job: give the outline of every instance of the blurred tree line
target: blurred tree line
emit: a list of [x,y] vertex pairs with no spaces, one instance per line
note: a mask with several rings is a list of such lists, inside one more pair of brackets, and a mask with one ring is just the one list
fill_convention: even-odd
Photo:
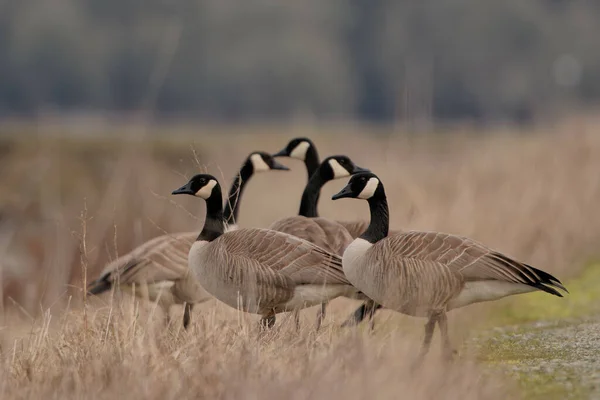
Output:
[[319,118],[353,118],[380,121],[402,120],[412,122],[466,118],[483,122],[501,120],[526,121],[562,110],[592,104],[600,99],[600,1],[555,0],[231,0],[0,0],[0,116],[33,115],[48,106],[66,112],[97,110],[120,113],[145,109],[155,110],[158,115],[240,120],[310,115]]

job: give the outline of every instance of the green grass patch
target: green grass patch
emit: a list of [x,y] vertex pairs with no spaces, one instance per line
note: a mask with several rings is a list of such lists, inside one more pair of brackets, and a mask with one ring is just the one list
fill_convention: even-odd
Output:
[[592,263],[587,266],[578,277],[571,279],[564,283],[569,292],[562,298],[539,292],[505,298],[492,306],[489,314],[484,324],[485,327],[493,327],[533,322],[543,320],[574,319],[580,318],[590,315],[600,313],[600,272],[600,263]]
[[567,365],[577,357],[568,349],[558,349],[541,338],[535,335],[535,329],[529,331],[520,329],[520,333],[496,335],[481,342],[479,349],[479,359],[489,365],[495,370],[499,370],[517,383],[520,390],[521,398],[528,400],[581,399],[588,398],[592,388],[583,381],[582,370]]
[[575,399],[585,399],[589,398],[590,392],[590,388],[583,385],[576,369],[570,368],[563,368],[559,371],[538,371],[524,370],[508,373],[518,382],[523,400],[552,400]]
[[[484,327],[496,329],[484,331],[481,337],[475,341],[479,359],[494,370],[499,370],[517,382],[520,389],[521,397],[528,400],[580,399],[589,398],[593,388],[585,379],[588,372],[582,370],[578,363],[579,358],[572,346],[562,346],[562,342],[552,342],[547,335],[550,331],[566,324],[572,324],[586,317],[600,313],[600,263],[591,263],[576,277],[564,282],[570,293],[561,298],[543,293],[534,293],[507,298],[493,305],[484,323]],[[529,324],[537,321],[548,321],[552,323],[543,326]],[[512,328],[501,329],[497,327],[513,325]]]

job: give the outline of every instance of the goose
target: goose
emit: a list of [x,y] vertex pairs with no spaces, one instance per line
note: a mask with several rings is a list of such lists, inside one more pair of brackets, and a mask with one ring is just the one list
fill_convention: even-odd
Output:
[[[307,173],[307,177],[309,180],[321,165],[318,153],[315,145],[308,137],[298,137],[289,141],[287,145],[278,152],[273,154],[273,157],[287,157],[299,160],[304,162]],[[345,227],[353,238],[357,237],[368,226],[368,221],[355,221],[351,222],[341,221],[337,221]],[[317,199],[314,205],[306,209],[305,213],[307,217],[318,217],[316,206]]]
[[289,141],[285,147],[278,152],[271,155],[274,157],[287,157],[303,161],[305,165],[307,173],[307,179],[310,179],[319,167],[320,165],[320,159],[315,145],[308,137],[298,137]]
[[389,209],[383,184],[377,176],[369,171],[352,176],[346,186],[338,193],[332,196],[332,201],[344,198],[355,198],[369,201],[370,221],[367,230],[352,242],[343,253],[343,269],[349,281],[369,297],[385,307],[408,315],[427,318],[424,338],[417,361],[418,365],[428,351],[436,324],[440,327],[445,358],[450,360],[454,354],[448,334],[447,312],[473,303],[496,300],[507,296],[540,290],[556,296],[563,297],[557,289],[568,292],[559,280],[548,273],[516,260],[471,239],[446,233],[411,231],[388,235],[389,223]]
[[[281,219],[270,225],[269,229],[290,234],[305,239],[329,252],[342,256],[343,252],[353,239],[344,226],[335,221],[324,218],[318,217],[317,206],[321,188],[329,181],[351,176],[353,174],[367,170],[358,166],[348,157],[344,155],[338,155],[325,158],[311,176],[303,192],[298,215]],[[327,303],[322,303],[317,316],[316,330],[319,330],[325,316]],[[295,317],[297,329],[299,326],[299,316],[296,312]],[[365,295],[360,298],[368,301]]]
[[[319,160],[319,156],[315,145],[309,138],[303,137],[298,137],[289,141],[287,145],[278,152],[273,154],[273,157],[287,157],[299,160],[304,162],[309,180],[319,168],[322,164]],[[354,238],[358,237],[368,227],[368,221],[336,221],[340,224],[344,226],[350,235]],[[304,205],[304,209],[302,203],[300,211],[305,217],[313,218],[319,216],[317,211],[318,195],[313,203],[307,201]]]
[[215,177],[207,174],[200,174],[193,177],[183,186],[173,191],[173,195],[187,194],[206,200],[206,218],[202,230],[189,251],[189,268],[201,286],[214,297],[233,308],[261,315],[261,327],[270,328],[274,325],[277,313],[293,311],[323,303],[336,297],[356,292],[343,273],[340,257],[296,236],[268,229],[246,228],[226,232],[222,206],[220,185]]
[[[99,278],[89,284],[87,289],[90,294],[97,295],[109,291],[116,284],[120,286],[124,292],[147,298],[161,306],[168,317],[170,305],[184,304],[183,326],[187,329],[189,325],[193,306],[213,298],[193,279],[189,279],[188,253],[197,236],[197,231],[162,235],[152,239],[113,261],[104,268]],[[232,183],[224,210],[224,216],[228,230],[236,230],[242,192],[253,174],[273,170],[290,170],[285,166],[279,163],[266,152],[252,152],[246,159]]]
[[[315,145],[308,137],[298,137],[289,141],[287,145],[278,152],[273,154],[273,157],[287,157],[299,160],[304,162],[307,172],[309,180],[322,164],[319,163],[319,156]],[[366,299],[361,306],[360,306],[343,322],[342,327],[346,327],[358,325],[361,322],[368,316],[370,323],[370,329],[374,330],[374,316],[376,311],[381,308],[381,305],[377,304],[370,299]],[[317,206],[320,192],[316,191],[317,195],[313,195],[305,199],[304,194],[300,207],[299,215],[309,218],[315,218],[319,217]],[[363,220],[355,221],[336,221],[338,224],[343,226],[351,237],[355,239],[367,229],[369,221]],[[317,316],[317,329],[325,315],[325,304],[323,304]]]
[[326,158],[313,173],[303,191],[298,215],[284,218],[274,222],[270,225],[269,229],[276,230],[298,236],[310,241],[322,248],[336,254],[342,255],[345,248],[353,239],[344,227],[336,221],[329,220],[318,216],[317,207],[321,189],[328,181],[348,177],[355,173],[368,171],[356,165],[348,156],[338,155]]

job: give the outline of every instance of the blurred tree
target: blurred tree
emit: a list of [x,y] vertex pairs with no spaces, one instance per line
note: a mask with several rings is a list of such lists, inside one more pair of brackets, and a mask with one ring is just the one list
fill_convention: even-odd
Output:
[[[563,108],[594,104],[600,99],[600,56],[595,38],[600,35],[600,7],[598,3],[557,0],[424,0],[419,2],[406,0],[291,0],[284,2],[269,0],[0,0],[0,115],[31,115],[49,105],[66,113],[90,110],[128,112],[155,105],[157,114],[233,120],[272,118],[287,119],[306,112],[318,118],[352,118],[379,121],[400,120],[414,126],[425,126],[432,121],[468,118],[484,122],[502,120],[525,122]],[[155,93],[157,101],[148,101]]]

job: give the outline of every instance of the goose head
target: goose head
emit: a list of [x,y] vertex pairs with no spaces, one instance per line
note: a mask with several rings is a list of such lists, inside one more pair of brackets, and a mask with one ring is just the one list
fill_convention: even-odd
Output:
[[385,195],[382,184],[377,176],[371,172],[361,172],[352,176],[346,186],[338,193],[332,196],[332,200],[337,200],[343,198],[354,198],[367,200],[380,197]]
[[246,161],[245,166],[252,167],[252,173],[263,172],[274,170],[289,170],[289,168],[276,161],[273,156],[265,152],[252,152],[248,157]]
[[213,193],[217,192],[220,196],[221,191],[220,186],[216,178],[209,174],[197,174],[190,179],[185,185],[175,190],[171,193],[172,195],[185,194],[195,196],[207,200],[213,196]]
[[305,137],[299,137],[293,139],[287,144],[285,148],[274,154],[273,153],[273,157],[288,157],[297,159],[302,161],[306,161],[307,154],[310,148],[314,150],[314,146],[313,142],[309,139]]
[[369,171],[356,165],[350,158],[344,155],[336,155],[328,157],[321,163],[317,172],[324,181],[328,181],[347,177],[359,173]]

